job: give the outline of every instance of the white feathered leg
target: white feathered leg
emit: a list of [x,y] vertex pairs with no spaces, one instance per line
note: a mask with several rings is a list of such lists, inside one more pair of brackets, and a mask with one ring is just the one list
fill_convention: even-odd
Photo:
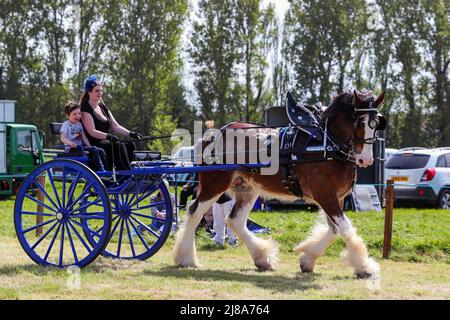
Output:
[[369,258],[367,249],[361,237],[357,235],[357,231],[352,225],[349,219],[344,215],[337,218],[336,222],[339,232],[346,242],[346,247],[341,254],[341,257],[346,265],[354,269],[356,276],[360,278],[366,278],[380,272],[380,268],[377,262],[373,258]]
[[256,267],[261,271],[274,270],[278,259],[279,248],[276,242],[272,239],[267,239],[267,240],[256,237],[251,231],[249,231],[246,224],[247,222],[248,215],[258,195],[245,193],[245,198],[241,194],[236,195],[236,201],[231,213],[227,220],[227,224],[237,236],[247,247]]
[[[303,272],[313,272],[317,259],[324,254],[329,245],[331,245],[335,240],[337,236],[337,232],[330,225],[325,222],[318,222],[313,229],[309,237],[298,245],[294,250],[301,253],[300,260],[300,267]],[[325,215],[324,211],[321,208],[321,214]]]
[[218,196],[205,202],[198,202],[196,209],[191,213],[191,208],[195,207],[197,200],[194,201],[189,207],[187,215],[187,219],[178,232],[177,231],[173,253],[174,264],[183,267],[197,267],[199,266],[197,258],[195,242],[195,232],[197,227],[206,211],[208,210],[219,197]]

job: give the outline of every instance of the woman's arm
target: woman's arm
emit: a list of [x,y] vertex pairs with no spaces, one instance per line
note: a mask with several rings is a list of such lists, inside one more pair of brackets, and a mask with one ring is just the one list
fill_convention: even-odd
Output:
[[120,134],[126,137],[129,137],[130,133],[130,131],[119,124],[115,119],[111,112],[108,109],[108,111],[110,118],[110,122],[112,131]]
[[88,140],[86,135],[85,134],[84,129],[82,132],[82,139],[85,146],[89,147],[91,146],[89,140]]
[[96,139],[103,140],[107,139],[107,133],[97,130],[96,130],[93,118],[92,117],[89,113],[85,112],[81,112],[82,119],[83,125],[85,129],[89,134],[92,137]]

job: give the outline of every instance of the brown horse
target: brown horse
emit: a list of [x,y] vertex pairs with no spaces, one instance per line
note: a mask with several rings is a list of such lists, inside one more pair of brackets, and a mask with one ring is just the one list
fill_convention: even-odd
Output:
[[[353,269],[357,277],[368,277],[379,270],[378,264],[369,256],[365,245],[348,218],[343,214],[343,199],[351,192],[356,176],[356,165],[367,167],[373,163],[372,146],[375,130],[385,126],[385,121],[376,108],[384,101],[384,92],[376,99],[370,95],[355,93],[341,93],[321,115],[321,129],[330,139],[330,144],[335,144],[338,150],[330,157],[314,160],[318,155],[303,154],[303,159],[312,161],[300,161],[293,163],[293,172],[297,177],[304,199],[321,207],[326,214],[327,223],[316,225],[309,237],[294,249],[300,253],[300,267],[303,272],[312,272],[318,259],[339,234],[344,238],[346,247],[341,256]],[[273,270],[277,261],[278,247],[274,240],[258,238],[246,228],[247,217],[258,196],[288,200],[299,199],[283,182],[283,174],[281,169],[274,175],[263,175],[259,172],[239,171],[218,171],[199,173],[200,184],[196,200],[190,205],[186,221],[178,232],[174,248],[174,264],[184,267],[198,267],[195,243],[195,230],[203,215],[223,193],[227,192],[235,199],[235,203],[226,223],[247,247],[257,268],[263,270]],[[304,149],[308,134],[303,134],[295,143],[294,150],[300,151]],[[256,125],[245,123],[232,123],[223,128],[230,129],[247,129]],[[254,127],[255,132],[261,129]],[[277,129],[262,129],[268,131]]]

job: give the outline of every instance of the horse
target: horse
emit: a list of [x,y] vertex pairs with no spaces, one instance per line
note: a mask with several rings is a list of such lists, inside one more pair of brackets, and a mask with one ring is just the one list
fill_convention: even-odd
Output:
[[[278,261],[279,247],[273,239],[261,239],[247,229],[247,218],[256,200],[260,196],[290,201],[302,198],[308,202],[317,204],[326,221],[317,224],[312,230],[309,237],[294,248],[300,255],[299,262],[301,272],[313,272],[317,260],[336,239],[339,234],[344,239],[346,246],[341,255],[345,263],[352,268],[357,278],[367,278],[380,271],[376,261],[368,255],[366,245],[343,211],[344,198],[350,193],[356,180],[356,168],[370,166],[373,162],[372,145],[374,141],[375,130],[383,130],[387,122],[377,110],[384,100],[384,92],[377,97],[357,91],[343,93],[335,98],[320,117],[320,129],[332,145],[338,149],[334,155],[317,159],[317,155],[302,153],[311,137],[306,134],[300,134],[293,147],[293,152],[298,152],[306,161],[293,162],[291,167],[292,175],[298,177],[301,195],[286,186],[281,168],[273,175],[263,175],[259,172],[241,170],[200,172],[199,177],[199,185],[197,197],[189,206],[186,220],[177,233],[173,250],[173,258],[175,265],[182,267],[199,267],[195,244],[195,230],[204,214],[225,191],[234,198],[235,203],[226,221],[228,226],[247,247],[255,265],[261,271],[274,270]],[[236,122],[227,125],[221,129],[234,129],[261,130],[257,125],[243,122]],[[278,134],[276,128],[267,128],[265,132],[272,130],[274,135]]]

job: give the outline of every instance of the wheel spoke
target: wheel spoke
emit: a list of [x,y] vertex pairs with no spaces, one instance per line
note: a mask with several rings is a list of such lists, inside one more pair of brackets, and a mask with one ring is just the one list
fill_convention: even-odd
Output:
[[130,218],[137,222],[137,223],[143,227],[153,235],[159,239],[160,236],[156,233],[153,230],[143,223],[138,219],[132,216],[130,216]]
[[[111,225],[114,221],[115,220],[121,216],[117,215],[116,216],[112,218],[111,223]],[[97,233],[99,233],[103,230],[104,226],[103,226],[97,230]]]
[[23,234],[27,233],[36,229],[42,227],[55,221],[56,221],[56,219],[52,219],[34,226],[29,228],[25,230],[23,230]]
[[140,232],[135,225],[132,220],[129,220],[129,221],[133,228],[136,234],[137,234],[141,241],[143,243],[147,250],[151,250],[150,249],[145,241],[142,236]]
[[55,217],[56,214],[47,213],[41,212],[34,212],[24,211],[19,212],[23,215],[31,215],[47,217]]
[[118,245],[117,252],[117,256],[119,256],[120,258],[120,254],[122,243],[123,234],[124,224],[125,219],[121,219],[121,223],[119,235]]
[[78,264],[78,259],[74,244],[70,230],[70,228],[67,223],[66,224],[65,222],[68,236],[72,251],[75,262],[75,264]]
[[104,217],[103,215],[94,215],[94,213],[104,213],[102,212],[93,212],[91,216],[91,213],[87,214],[77,214],[69,215],[71,219],[72,218],[86,219],[97,219],[101,220],[105,218]]
[[50,181],[50,183],[54,193],[59,205],[59,208],[61,208],[61,204],[58,193],[56,189],[55,183],[54,182],[53,175],[49,169],[46,170],[46,171]]
[[136,205],[147,198],[151,196],[154,192],[154,190],[150,191],[152,192],[147,192],[140,196],[138,196],[136,200],[131,204],[130,203],[130,207],[132,207]]
[[165,201],[159,201],[161,202],[156,202],[148,205],[137,207],[133,207],[133,210],[142,210],[150,208],[161,205],[165,204]]
[[72,222],[84,229],[86,231],[95,236],[99,238],[101,237],[101,235],[85,226],[80,223],[72,218],[69,218]]
[[132,254],[135,259],[136,255],[134,247],[132,238],[129,225],[128,220],[130,219],[126,219],[125,221],[128,235],[129,240],[131,249],[132,250]]
[[119,217],[118,215],[119,219],[111,231],[108,242],[110,242],[118,226],[122,219],[121,220],[120,215]]
[[58,223],[58,227],[50,243],[46,253],[44,257],[44,261],[46,262],[50,253],[54,243],[56,239],[58,234],[61,227],[61,223]]
[[65,167],[63,167],[62,174],[62,207],[65,207],[66,189],[65,184],[66,184],[66,180]]
[[70,228],[74,231],[78,238],[90,254],[92,251],[92,250],[86,243],[74,226],[69,222],[71,221],[67,221],[68,224]]
[[164,222],[165,220],[166,219],[159,218],[155,216],[151,216],[138,213],[137,213],[132,210],[132,214],[140,217],[151,219],[155,221],[157,221]]
[[75,201],[71,203],[71,205],[67,207],[67,211],[70,211],[78,201],[79,201],[84,197],[85,197],[90,190],[92,184],[90,181],[84,188],[84,189],[80,195],[79,195]]
[[26,193],[25,192],[24,197],[25,197],[33,201],[39,205],[44,207],[51,211],[55,212],[56,214],[56,211],[52,208],[47,205],[39,200]]
[[59,208],[58,206],[49,195],[46,191],[37,180],[36,177],[33,182],[44,195],[52,204],[55,208]]
[[59,267],[62,267],[63,262],[64,248],[64,240],[65,232],[64,234],[65,229],[65,225],[63,222],[62,227],[61,233],[60,250],[59,263]]
[[69,214],[75,212],[83,210],[93,205],[97,204],[103,200],[101,198],[97,198],[97,199],[91,202],[88,202],[88,203],[81,206],[75,209],[74,210],[72,206],[73,211],[72,209],[71,211],[70,209]]
[[73,180],[72,181],[69,187],[68,194],[68,205],[71,204],[70,200],[72,199],[77,185],[80,177],[81,176],[81,172],[78,172],[78,173],[75,179]]
[[44,238],[46,238],[47,235],[55,228],[58,223],[59,222],[55,222],[35,243],[31,248],[33,250],[39,245]]
[[131,197],[131,198],[127,196],[127,203],[126,203],[129,207],[130,205],[134,200],[137,194],[138,193],[133,193]]

